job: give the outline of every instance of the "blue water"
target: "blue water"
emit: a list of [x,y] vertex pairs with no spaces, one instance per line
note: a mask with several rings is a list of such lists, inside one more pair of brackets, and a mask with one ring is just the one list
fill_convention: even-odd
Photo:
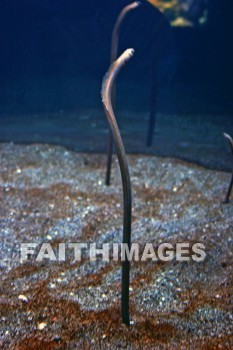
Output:
[[[34,142],[56,144],[81,152],[105,152],[107,147],[108,126],[103,111],[100,94],[102,79],[109,66],[111,35],[115,20],[120,10],[128,1],[93,1],[73,0],[61,1],[44,0],[37,3],[27,0],[19,1],[9,0],[0,4],[0,124],[0,142],[30,143]],[[223,131],[233,135],[232,70],[233,55],[231,49],[232,22],[226,20],[230,9],[223,6],[219,17],[220,6],[217,1],[212,0],[210,7],[209,22],[202,28],[171,28],[166,18],[144,0],[142,6],[126,18],[120,32],[119,53],[128,47],[135,47],[135,55],[122,70],[117,82],[117,102],[116,114],[125,144],[127,152],[152,154],[182,158],[211,168],[232,170],[232,157],[228,146],[222,135]],[[152,146],[146,147],[152,86],[154,82],[153,98],[156,102],[156,124]]]

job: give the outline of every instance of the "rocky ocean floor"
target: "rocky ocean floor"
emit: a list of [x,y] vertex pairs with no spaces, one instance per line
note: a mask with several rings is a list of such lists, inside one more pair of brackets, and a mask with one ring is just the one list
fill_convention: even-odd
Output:
[[230,174],[207,169],[175,159],[151,156],[129,155],[133,194],[133,210],[132,241],[142,243],[151,242],[156,247],[163,242],[175,244],[179,242],[202,242],[206,249],[206,259],[202,262],[165,262],[159,261],[133,262],[131,269],[130,304],[132,323],[130,327],[122,325],[120,311],[121,267],[119,262],[98,260],[93,262],[86,258],[79,262],[74,262],[72,254],[68,253],[66,261],[61,262],[44,260],[38,263],[33,257],[25,263],[20,263],[20,243],[31,242],[41,244],[48,241],[57,253],[58,243],[83,242],[122,242],[122,189],[117,161],[114,157],[112,184],[109,188],[104,185],[106,159],[104,155],[76,153],[59,146],[39,145],[18,145],[3,143],[0,147],[0,214],[1,218],[0,269],[0,348],[21,350],[40,349],[208,349],[233,349],[232,281],[233,215],[233,202],[227,205],[222,204],[230,179]]

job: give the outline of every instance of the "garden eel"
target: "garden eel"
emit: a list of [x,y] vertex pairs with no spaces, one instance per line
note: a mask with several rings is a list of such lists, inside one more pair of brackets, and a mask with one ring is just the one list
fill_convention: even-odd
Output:
[[[134,49],[127,49],[110,67],[103,80],[101,95],[106,115],[115,145],[120,168],[123,190],[123,208],[124,212],[123,219],[123,243],[128,245],[129,250],[131,245],[131,223],[132,207],[131,184],[128,163],[123,143],[117,123],[114,114],[111,100],[112,94],[112,89],[116,77],[123,65],[130,59],[134,52]],[[130,263],[127,256],[122,263],[122,285],[121,304],[122,322],[127,325],[130,325],[129,314],[129,292],[130,270]]]
[[[233,185],[233,169],[232,171],[232,175],[229,187],[224,201],[225,204],[228,204],[229,202],[230,197]],[[224,132],[224,137],[229,141],[232,153],[233,155],[233,140],[230,135],[229,135],[225,133]]]
[[[132,10],[136,8],[140,5],[140,2],[136,1],[124,7],[121,11],[118,17],[112,33],[111,50],[111,63],[113,63],[117,58],[118,47],[119,37],[119,31],[122,23],[126,15]],[[106,177],[105,184],[109,186],[110,185],[111,169],[112,160],[113,146],[113,137],[111,131],[109,134],[108,148],[107,163]],[[114,108],[115,106],[115,87],[113,84],[112,91],[112,104]]]

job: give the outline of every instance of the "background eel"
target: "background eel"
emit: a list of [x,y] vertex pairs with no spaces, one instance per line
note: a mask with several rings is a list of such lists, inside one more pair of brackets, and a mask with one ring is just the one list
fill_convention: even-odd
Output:
[[[120,28],[123,21],[126,15],[132,10],[136,8],[140,5],[140,2],[136,1],[124,7],[121,11],[118,17],[114,27],[112,35],[111,48],[111,63],[113,63],[117,58],[118,49],[119,35]],[[107,161],[106,178],[105,182],[108,186],[110,185],[111,169],[112,160],[113,146],[113,137],[111,132],[110,130],[109,135]],[[112,103],[114,109],[115,107],[115,84],[113,84],[112,91]]]
[[[224,201],[225,204],[228,204],[229,202],[230,197],[233,185],[233,169],[232,171],[232,175],[229,187]],[[233,155],[233,140],[230,135],[229,135],[225,133],[224,132],[224,137],[229,141],[232,153]]]

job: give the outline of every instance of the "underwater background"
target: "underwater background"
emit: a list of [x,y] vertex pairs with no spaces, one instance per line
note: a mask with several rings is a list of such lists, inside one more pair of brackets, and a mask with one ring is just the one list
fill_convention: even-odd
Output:
[[[233,149],[232,53],[232,0],[144,0],[125,17],[120,30],[118,54],[122,60],[109,70],[112,32],[119,13],[131,1],[121,0],[0,0],[0,245],[0,350],[94,349],[173,350],[233,349],[232,281],[233,247],[232,153]],[[116,261],[114,252],[107,260],[100,252],[94,261],[85,250],[80,258],[74,242],[102,247],[104,243],[121,243],[137,243],[140,257],[145,244],[149,243],[146,260],[129,257],[124,261]],[[113,155],[111,172],[106,169],[109,134],[107,116],[114,133],[119,156]],[[116,97],[108,90],[111,73],[131,56],[129,61],[120,70],[116,85]],[[204,247],[202,259],[194,259],[193,248],[196,243]],[[127,154],[127,161],[111,110],[112,103]],[[102,82],[105,77],[102,93],[105,104],[105,112],[101,99]],[[164,242],[164,247],[161,259],[159,252]],[[183,251],[177,248],[184,242]]]
[[[121,28],[119,42],[119,54],[126,48],[131,47],[135,48],[135,55],[118,77],[117,88],[116,114],[125,144],[127,153],[147,153],[162,156],[176,157],[221,170],[231,170],[231,157],[229,148],[223,137],[223,131],[233,135],[232,64],[233,60],[232,45],[232,2],[212,0],[206,1],[150,1],[159,6],[161,12],[148,2],[143,0],[141,6],[127,15]],[[38,1],[22,0],[0,1],[0,142],[59,144],[79,152],[106,153],[108,136],[108,127],[104,113],[100,94],[102,81],[110,63],[111,34],[117,17],[121,9],[131,1],[119,0],[42,0]],[[151,147],[146,147],[151,99],[156,104],[156,123]],[[151,87],[154,83],[154,91],[151,95]]]

